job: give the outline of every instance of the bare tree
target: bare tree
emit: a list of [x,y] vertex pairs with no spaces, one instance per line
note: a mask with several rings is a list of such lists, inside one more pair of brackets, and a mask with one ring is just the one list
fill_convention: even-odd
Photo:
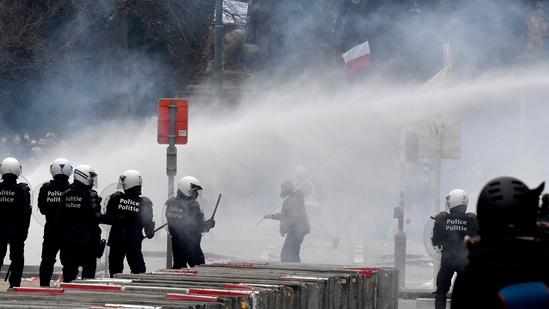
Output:
[[[194,73],[205,68],[206,62],[202,54],[208,35],[209,27],[213,24],[215,0],[128,0],[108,1],[86,0],[13,1],[0,0],[0,93],[6,125],[30,125],[25,113],[31,109],[33,114],[46,118],[44,123],[53,125],[58,121],[46,119],[56,103],[71,114],[80,111],[89,117],[111,115],[113,110],[120,113],[143,114],[151,111],[158,97],[172,95],[172,91],[184,88],[190,81]],[[142,93],[145,88],[148,95],[132,97],[134,93]],[[118,108],[121,103],[128,104],[126,108]]]

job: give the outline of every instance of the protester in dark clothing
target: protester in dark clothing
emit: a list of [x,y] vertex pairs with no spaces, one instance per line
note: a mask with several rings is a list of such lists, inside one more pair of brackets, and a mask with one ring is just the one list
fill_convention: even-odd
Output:
[[442,309],[446,308],[447,294],[449,292],[454,274],[464,269],[467,264],[467,257],[468,251],[464,241],[465,236],[476,236],[478,232],[478,225],[476,215],[472,213],[467,213],[468,197],[467,193],[463,190],[459,189],[454,189],[446,197],[446,205],[447,211],[440,212],[435,218],[433,229],[432,242],[433,246],[438,247],[441,251],[441,257],[440,266],[436,280],[435,305],[435,309]]
[[60,256],[63,274],[63,282],[70,282],[76,279],[79,271],[79,267],[82,267],[82,279],[90,279],[95,277],[97,262],[97,256],[103,252],[98,252],[101,247],[100,241],[101,231],[99,226],[101,217],[101,198],[93,188],[96,181],[96,174],[93,168],[88,165],[80,165],[75,168],[73,176],[74,181],[70,186],[70,189],[63,193],[59,210],[56,217],[56,224],[58,224],[61,234],[61,241]]
[[167,219],[169,234],[172,242],[173,264],[173,269],[177,269],[195,266],[205,264],[205,258],[201,246],[202,233],[207,232],[215,226],[215,220],[211,219],[205,221],[203,212],[197,199],[199,192],[202,188],[198,180],[191,176],[186,176],[179,179],[177,196],[169,198],[166,202],[166,208],[165,215]]
[[9,291],[14,287],[20,287],[24,265],[24,248],[28,233],[32,211],[31,202],[30,188],[27,183],[16,181],[22,172],[22,168],[18,160],[12,157],[9,157],[4,159],[0,165],[0,172],[2,176],[2,182],[0,182],[0,210],[2,214],[0,217],[0,256],[3,262],[9,245],[10,256],[11,263],[8,270],[9,274]]
[[280,220],[279,231],[282,237],[286,237],[281,252],[281,262],[289,262],[300,263],[300,248],[305,236],[310,233],[310,226],[305,207],[303,194],[300,190],[296,190],[292,182],[286,179],[281,185],[281,192],[280,196],[284,198],[280,213],[268,214],[263,217],[266,219]]
[[108,257],[109,271],[111,277],[118,273],[122,273],[124,266],[124,258],[126,258],[132,274],[145,273],[146,267],[142,252],[143,230],[145,234],[148,239],[154,237],[153,205],[151,201],[148,197],[142,196],[142,185],[143,181],[140,173],[135,170],[127,170],[120,176],[119,180],[118,189],[123,191],[117,191],[110,195],[107,203],[106,212],[102,219],[102,223],[111,225],[107,244],[110,248]]
[[70,188],[69,178],[72,174],[73,168],[69,161],[64,158],[57,158],[50,166],[50,172],[53,178],[48,182],[45,183],[40,187],[37,202],[38,208],[45,217],[46,221],[44,227],[44,231],[40,266],[39,270],[40,286],[45,287],[49,287],[56,259],[57,253],[59,252],[61,235],[54,221],[57,212],[60,206],[62,193]]
[[[505,297],[500,293],[502,288],[507,287],[512,288],[512,284],[538,281],[549,286],[549,251],[546,243],[536,239],[537,231],[536,222],[540,195],[544,187],[544,182],[538,188],[531,190],[521,181],[512,177],[499,177],[488,182],[480,193],[477,205],[477,210],[479,229],[479,236],[471,239],[468,243],[470,252],[468,257],[469,263],[464,271],[460,272],[455,280],[451,303],[453,309],[498,308],[509,308],[504,304]],[[545,308],[549,308],[549,301],[544,301],[539,308]],[[520,306],[520,308],[538,308],[533,304]],[[521,296],[523,302],[534,298]],[[534,291],[522,291],[528,293]]]

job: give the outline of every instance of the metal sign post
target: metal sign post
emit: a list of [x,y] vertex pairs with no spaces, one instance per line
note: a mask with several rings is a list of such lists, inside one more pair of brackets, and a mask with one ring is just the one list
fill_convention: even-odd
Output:
[[[417,122],[401,131],[401,152],[400,161],[401,167],[400,178],[401,176],[399,206],[395,208],[393,217],[398,219],[398,230],[395,236],[395,255],[394,262],[395,268],[399,270],[399,286],[404,288],[405,280],[406,254],[406,236],[403,225],[405,209],[404,205],[407,162],[406,161],[406,152],[407,144],[406,140],[409,135],[405,134],[411,132],[418,135],[414,140],[417,145],[411,148],[418,152],[409,157],[426,158],[430,158],[435,159],[436,163],[435,196],[435,216],[440,210],[440,196],[441,160],[446,158],[455,159],[460,158],[461,154],[461,143],[462,127],[460,119],[453,119],[439,115],[435,115],[427,119]],[[436,260],[435,265],[435,277],[434,282],[436,282],[436,275],[439,266]]]
[[[187,144],[188,112],[188,102],[184,99],[159,99],[158,112],[158,135],[157,140],[159,144],[168,144],[166,155],[167,160],[166,171],[168,178],[168,198],[174,194],[174,178],[177,173],[177,149],[175,144]],[[166,268],[172,268],[172,247],[171,238],[167,236],[167,249]]]

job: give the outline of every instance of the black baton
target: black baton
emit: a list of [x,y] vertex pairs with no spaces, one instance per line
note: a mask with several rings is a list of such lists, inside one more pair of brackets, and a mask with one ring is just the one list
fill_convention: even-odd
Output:
[[5,283],[8,279],[10,275],[11,271],[11,265],[12,267],[11,263],[6,273],[5,280],[4,279]]
[[[168,223],[166,223],[162,225],[153,231],[154,234],[161,229],[168,225]],[[143,239],[147,238],[145,237],[147,236],[143,236]]]
[[213,220],[217,210],[220,200],[222,195],[220,194],[219,194],[216,204],[216,205],[213,212],[211,217],[210,220]]

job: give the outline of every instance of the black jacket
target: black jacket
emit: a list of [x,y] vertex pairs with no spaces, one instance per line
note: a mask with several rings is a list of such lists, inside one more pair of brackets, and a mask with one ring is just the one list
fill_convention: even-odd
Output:
[[469,246],[469,263],[465,270],[457,274],[452,294],[451,309],[462,309],[489,308],[493,309],[504,308],[498,295],[500,289],[511,284],[530,281],[541,281],[549,286],[549,251],[546,243],[536,240],[514,239],[491,243],[483,243],[481,238],[480,243]]
[[72,246],[96,246],[100,240],[101,230],[99,227],[101,216],[101,199],[94,189],[75,180],[71,185],[69,190],[64,192],[61,198],[61,202],[55,221],[63,235],[62,243],[68,250]]
[[464,243],[464,236],[470,236],[472,237],[478,235],[478,222],[475,214],[471,213],[466,213],[466,206],[457,206],[450,210],[450,212],[442,211],[435,217],[435,221],[433,229],[432,242],[433,246],[441,246],[443,256],[453,256],[465,260],[467,255],[467,249]]
[[48,182],[44,183],[40,188],[37,203],[38,208],[42,214],[46,216],[46,222],[52,222],[58,209],[61,202],[61,197],[64,192],[69,189],[70,185],[67,175],[56,175],[56,177]]
[[143,230],[145,231],[145,235],[151,239],[154,235],[153,205],[150,199],[140,195],[140,189],[135,187],[123,192],[118,191],[110,195],[106,208],[106,212],[102,219],[102,223],[111,225],[108,244],[111,245],[116,244],[120,245],[127,239],[134,239],[140,242],[143,238]]
[[292,231],[298,231],[306,234],[310,233],[310,226],[305,207],[303,194],[300,190],[296,190],[288,195],[283,202],[280,213],[272,214],[272,219],[280,220],[280,225],[279,230],[281,235],[283,236]]
[[22,241],[26,240],[30,223],[32,212],[30,191],[30,187],[25,183],[17,183],[17,177],[7,174],[9,175],[4,175],[3,180],[0,184],[0,237]]
[[201,237],[202,233],[207,231],[207,226],[204,219],[204,215],[194,193],[190,198],[179,191],[176,197],[172,197],[166,201],[166,206],[165,215],[167,220],[169,233],[174,237]]

